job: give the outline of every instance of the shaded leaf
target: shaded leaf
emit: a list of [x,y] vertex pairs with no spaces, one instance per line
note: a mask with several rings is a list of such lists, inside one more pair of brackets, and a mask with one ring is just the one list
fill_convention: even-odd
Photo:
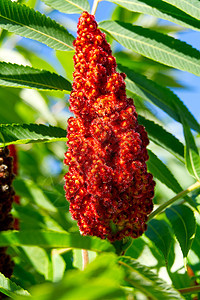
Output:
[[[150,15],[152,16],[170,21],[185,27],[192,29],[200,30],[200,22],[187,14],[187,11],[183,12],[183,11],[178,9],[178,8],[168,4],[169,3],[174,1],[178,2],[178,0],[171,0],[167,1],[157,0],[107,0],[109,1],[117,4],[131,11]],[[183,2],[185,1],[180,1]]]
[[200,125],[189,111],[188,109],[180,99],[169,89],[161,86],[157,84],[153,81],[148,79],[144,76],[131,70],[128,68],[121,65],[117,65],[120,72],[125,72],[127,76],[126,81],[126,85],[127,89],[136,95],[141,99],[152,102],[167,113],[173,118],[177,121],[181,123],[180,111],[184,116],[184,117],[188,122],[189,126],[200,133]]
[[73,44],[74,37],[62,26],[57,23],[53,20],[41,13],[32,9],[27,6],[14,2],[10,0],[0,0],[0,27],[14,33],[19,35],[25,37],[41,42],[56,50],[63,50],[67,51],[73,49]]
[[22,144],[40,142],[66,141],[66,131],[63,129],[58,127],[48,126],[40,124],[41,125],[35,124],[22,124],[24,125],[16,124],[1,124],[0,127],[0,146],[2,146],[12,144]]
[[183,299],[181,295],[171,286],[161,279],[154,273],[151,270],[151,269],[138,263],[138,262],[133,259],[129,257],[120,257],[119,260],[119,264],[122,265],[126,273],[125,280],[132,286],[138,290],[143,294],[145,294],[148,298],[156,300],[159,299],[170,299],[168,300],[175,299]]
[[183,160],[184,154],[184,147],[182,143],[174,136],[170,133],[166,131],[163,127],[158,124],[139,115],[138,118],[139,123],[143,125],[148,133],[148,137],[156,144],[162,147],[179,158],[181,160]]
[[175,205],[177,206],[172,206],[165,211],[168,218],[171,224],[177,239],[178,240],[184,257],[187,257],[187,255],[191,247],[196,229],[196,222],[195,220],[193,211],[188,207],[184,205]]
[[[89,264],[84,271],[76,270],[66,272],[66,273],[63,279],[55,284],[49,283],[42,284],[32,288],[31,292],[32,298],[30,299],[39,300],[50,300],[54,299],[59,300],[74,299],[89,300],[112,299],[125,299],[124,291],[120,288],[120,283],[123,279],[123,271],[117,263],[117,257],[112,254],[102,254]],[[15,298],[20,300],[25,299],[25,297],[21,298]]]
[[71,83],[63,77],[58,75],[59,74],[48,72],[50,71],[36,69],[28,66],[24,66],[10,63],[0,62],[0,85],[4,86],[34,88],[42,90],[61,90],[71,91]]
[[200,158],[198,150],[193,136],[187,123],[184,118],[182,118],[182,122],[183,126],[185,139],[186,143],[185,152],[185,156],[186,166],[190,174],[198,180],[200,181]]
[[147,230],[145,233],[145,234],[150,240],[154,242],[155,245],[160,249],[164,256],[166,262],[167,262],[170,249],[172,242],[172,237],[170,232],[168,226],[164,220],[151,220],[148,224]]
[[61,12],[69,14],[77,14],[81,13],[84,11],[88,11],[89,13],[90,7],[90,6],[87,0],[49,0],[43,0],[45,3],[46,4],[55,9],[60,11]]
[[46,248],[70,248],[85,249],[98,252],[103,252],[101,251],[110,252],[114,252],[114,248],[109,242],[105,240],[101,240],[100,238],[87,236],[82,236],[78,233],[72,233],[56,231],[38,230],[25,230],[21,232],[19,231],[10,231],[0,232],[0,246],[36,246]]
[[143,55],[151,59],[172,67],[195,74],[196,75],[200,76],[200,52],[196,49],[186,43],[169,36],[163,34],[158,32],[153,31],[149,29],[134,25],[120,22],[108,21],[100,22],[99,27],[107,32],[117,41],[122,45],[127,48]]
[[164,163],[150,150],[148,150],[149,158],[149,159],[147,162],[148,170],[160,181],[176,193],[178,193],[182,191],[182,188],[174,176]]
[[29,292],[25,290],[21,287],[17,285],[9,279],[5,277],[1,272],[0,274],[0,292],[4,293],[6,295],[11,298],[17,296],[15,295],[24,296],[30,296]]
[[173,5],[178,8],[185,12],[189,15],[199,20],[200,20],[200,4],[199,0],[186,0],[182,1],[176,0],[162,0],[164,1],[172,5]]

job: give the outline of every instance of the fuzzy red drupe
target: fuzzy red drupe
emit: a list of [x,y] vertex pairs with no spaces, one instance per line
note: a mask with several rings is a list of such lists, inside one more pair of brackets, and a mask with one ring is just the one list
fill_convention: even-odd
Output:
[[93,15],[83,12],[79,20],[77,38],[74,42],[75,49],[74,62],[75,66],[73,88],[70,97],[70,110],[76,115],[68,120],[68,149],[65,155],[65,164],[69,166],[69,170],[65,177],[65,185],[66,197],[70,204],[70,209],[73,219],[78,220],[78,225],[82,234],[97,236],[101,238],[107,238],[111,241],[119,240],[127,236],[135,238],[141,235],[146,229],[147,218],[153,207],[152,201],[155,183],[151,174],[147,172],[146,162],[148,158],[146,147],[149,141],[144,127],[138,124],[134,103],[131,98],[127,98],[125,88],[125,74],[116,72],[116,61],[112,54],[111,49],[105,38],[105,34],[98,29]]

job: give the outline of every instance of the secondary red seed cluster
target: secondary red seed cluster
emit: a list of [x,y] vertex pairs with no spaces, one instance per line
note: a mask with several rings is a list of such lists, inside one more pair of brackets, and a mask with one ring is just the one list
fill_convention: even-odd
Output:
[[[9,151],[7,147],[3,148],[0,148],[0,231],[4,231],[6,230],[13,229],[13,218],[11,214],[10,213],[12,206],[13,201],[14,199],[14,191],[12,187],[12,181],[14,177],[12,169],[12,159],[9,155]],[[13,263],[11,260],[10,256],[6,254],[6,247],[1,247],[0,250],[0,272],[4,274],[6,277],[10,277],[12,275],[13,267]],[[0,295],[0,299],[3,297],[1,293]]]
[[132,98],[127,98],[125,90],[125,74],[116,72],[116,61],[112,54],[111,49],[105,38],[105,34],[98,29],[94,17],[86,12],[83,12],[79,20],[77,38],[74,42],[76,52],[74,58],[75,69],[73,87],[70,97],[70,109],[76,115],[68,120],[68,150],[65,155],[65,164],[69,166],[69,170],[65,177],[65,185],[66,197],[70,204],[70,211],[73,218],[77,220],[81,233],[85,235],[93,235],[102,238],[107,238],[112,241],[128,236],[135,238],[141,235],[146,229],[147,216],[153,209],[152,199],[154,194],[154,182],[151,175],[147,171],[145,162],[148,158],[146,147],[149,143],[145,128],[138,124],[135,108]]

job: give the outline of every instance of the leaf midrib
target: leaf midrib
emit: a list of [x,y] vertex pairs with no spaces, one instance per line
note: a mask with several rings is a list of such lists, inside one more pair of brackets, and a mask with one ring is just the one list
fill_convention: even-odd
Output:
[[[8,81],[11,82],[9,81],[20,82],[29,84],[38,85],[51,88],[51,89],[63,91],[65,89],[58,88],[54,86],[49,85],[45,85],[45,84],[38,82],[40,83],[25,80],[12,78],[8,79],[9,78],[2,78],[0,75],[0,80]],[[28,73],[27,75],[29,75]]]
[[[138,43],[144,44],[144,45],[153,48],[151,49],[156,49],[162,52],[164,52],[169,55],[169,53],[173,56],[184,61],[193,65],[196,66],[197,64],[193,62],[190,61],[192,60],[188,60],[181,56],[181,57],[177,55],[172,52],[170,52],[161,48],[158,48],[158,47],[145,42],[140,40],[139,42],[137,39],[128,37],[128,36],[120,34],[121,33],[113,32],[113,31],[109,29],[110,30],[104,29],[106,30],[110,33],[114,35],[121,36],[119,37],[125,38],[129,40],[134,41]],[[122,25],[121,27],[123,28]],[[115,21],[114,23],[116,23]]]
[[72,1],[68,0],[65,0],[65,1],[78,8],[82,10],[83,11],[85,10],[80,6]]
[[[199,8],[195,6],[191,3],[187,1],[183,0],[181,0],[181,1],[194,8],[194,9],[198,9],[200,12],[200,6]],[[170,2],[163,0],[168,3]],[[172,5],[173,5],[173,4],[172,3]]]
[[46,34],[47,33],[40,32],[42,31],[36,30],[36,29],[22,23],[16,21],[12,19],[10,19],[4,16],[0,15],[0,16],[6,20],[10,21],[16,24],[17,25],[19,25],[28,29],[32,31],[36,31],[35,32],[40,34],[57,42],[64,45],[65,46],[66,46],[71,49],[74,50],[74,48],[67,44],[56,38]]

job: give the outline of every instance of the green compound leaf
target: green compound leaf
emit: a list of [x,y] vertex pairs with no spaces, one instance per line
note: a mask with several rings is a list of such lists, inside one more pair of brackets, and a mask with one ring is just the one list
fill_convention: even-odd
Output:
[[156,144],[162,147],[177,157],[182,161],[183,161],[184,153],[184,147],[182,143],[174,136],[170,133],[166,131],[163,127],[156,123],[143,117],[143,116],[138,115],[138,120],[140,124],[142,124],[145,128],[148,134],[149,139],[155,143]]
[[164,300],[179,299],[184,299],[174,288],[161,279],[154,273],[151,270],[151,269],[138,263],[138,262],[133,259],[129,257],[120,257],[118,262],[122,266],[126,273],[125,278],[126,281],[132,286],[150,299],[155,300],[160,299]]
[[0,145],[1,147],[5,145],[14,144],[23,144],[41,142],[49,142],[62,141],[66,141],[66,132],[64,129],[57,127],[52,126],[48,126],[41,124],[40,125],[36,124],[21,124],[23,125],[17,124],[1,124],[0,127]]
[[185,27],[192,29],[200,30],[200,22],[187,14],[187,11],[183,13],[183,10],[179,10],[178,8],[173,6],[167,3],[169,3],[175,1],[180,3],[185,1],[175,0],[164,1],[160,0],[107,0],[109,1],[117,4],[131,11],[150,15],[152,16],[170,21],[182,26]]
[[30,296],[29,292],[25,290],[21,287],[17,285],[17,284],[13,282],[9,279],[5,277],[1,272],[0,275],[0,292],[1,292],[9,297],[14,298],[18,295],[19,296]]
[[175,205],[177,206],[172,206],[165,211],[166,215],[169,220],[171,224],[177,239],[178,240],[184,257],[187,257],[187,255],[191,247],[196,230],[196,222],[193,211],[188,207],[184,205]]
[[31,88],[42,90],[60,90],[71,91],[71,83],[67,80],[58,74],[49,72],[50,71],[36,69],[28,66],[24,66],[10,63],[0,62],[0,86],[22,87]]
[[89,13],[90,7],[90,6],[87,0],[43,0],[45,3],[46,4],[55,9],[60,11],[61,12],[69,14],[78,14],[83,12],[84,11],[88,11]]
[[189,173],[196,179],[200,181],[200,158],[198,150],[193,136],[187,123],[184,118],[182,118],[182,122],[184,131],[185,141],[186,141],[185,154],[186,167],[187,167]]
[[164,1],[172,5],[173,5],[186,13],[191,16],[199,20],[200,20],[200,4],[199,0],[180,0],[182,1],[176,0],[162,0]]
[[99,27],[107,32],[117,41],[122,45],[128,49],[132,50],[160,63],[185,71],[192,73],[196,75],[200,76],[200,52],[184,42],[181,41],[174,38],[155,31],[130,24],[120,22],[108,21],[100,22]]
[[14,2],[10,0],[0,0],[0,27],[14,33],[24,37],[39,41],[56,50],[61,50],[66,51],[73,50],[73,44],[74,37],[62,26],[57,23],[53,20],[43,14],[32,9],[27,6]]
[[181,113],[187,121],[191,128],[199,132],[200,132],[200,126],[194,117],[189,111],[187,107],[184,104],[170,89],[163,87],[148,79],[144,76],[131,70],[128,68],[118,64],[118,71],[126,73],[127,77],[126,78],[126,88],[134,94],[140,99],[147,100],[145,101],[150,101],[163,110],[168,114],[174,119],[179,122],[182,123],[179,112],[181,111]]
[[82,236],[78,233],[71,233],[58,231],[36,230],[24,230],[22,231],[5,231],[0,232],[0,247],[5,246],[36,246],[49,249],[56,248],[68,248],[85,249],[98,252],[115,252],[114,247],[109,242],[105,240],[101,240],[100,238],[88,236]]
[[176,193],[178,193],[182,191],[182,188],[174,176],[164,163],[150,150],[148,150],[149,158],[149,159],[147,162],[148,169],[155,177],[169,188]]
[[[98,256],[97,256],[95,260],[90,263],[84,270],[67,270],[61,280],[57,282],[48,282],[35,286],[31,288],[31,300],[50,300],[54,299],[59,300],[79,300],[77,299],[83,300],[126,299],[125,293],[120,286],[120,284],[123,280],[124,273],[122,267],[121,269],[117,262],[117,257],[112,253],[104,253]],[[24,297],[17,297],[16,300],[27,299]]]
[[167,262],[170,249],[172,242],[173,239],[172,238],[169,228],[167,224],[164,220],[156,220],[154,219],[149,222],[148,223],[147,232],[146,230],[145,234],[156,246],[156,247],[160,249],[164,256],[166,262]]

